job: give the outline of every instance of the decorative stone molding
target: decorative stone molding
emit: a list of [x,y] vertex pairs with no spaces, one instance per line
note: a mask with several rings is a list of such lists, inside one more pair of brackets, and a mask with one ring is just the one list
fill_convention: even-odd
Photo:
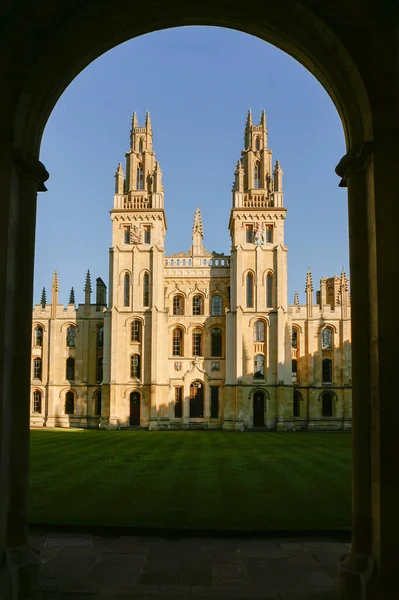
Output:
[[373,142],[369,141],[365,141],[357,150],[351,150],[342,157],[335,169],[336,174],[341,178],[339,185],[339,187],[347,187],[347,181],[350,176],[355,173],[358,173],[364,170],[369,162],[373,149]]
[[37,184],[37,191],[48,191],[44,183],[49,178],[49,174],[42,162],[33,156],[22,152],[19,148],[14,148],[13,153],[13,160],[15,167],[16,167],[21,178],[35,181]]

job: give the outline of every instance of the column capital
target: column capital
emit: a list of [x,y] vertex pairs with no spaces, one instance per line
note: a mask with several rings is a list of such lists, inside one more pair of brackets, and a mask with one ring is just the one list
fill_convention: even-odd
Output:
[[339,187],[347,187],[347,179],[353,174],[363,171],[366,167],[373,151],[373,141],[365,141],[355,150],[348,151],[340,160],[335,169],[336,174],[341,178],[339,185]]
[[33,180],[37,183],[37,191],[48,191],[44,183],[49,178],[49,174],[42,162],[32,155],[24,152],[18,148],[13,148],[13,162],[22,178]]

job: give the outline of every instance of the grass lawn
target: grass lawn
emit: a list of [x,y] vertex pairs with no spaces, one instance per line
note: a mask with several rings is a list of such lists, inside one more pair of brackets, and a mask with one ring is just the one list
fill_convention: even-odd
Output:
[[351,433],[261,433],[109,431],[35,430],[31,432],[30,523],[34,523],[237,530],[283,530],[292,529],[333,530],[350,528],[351,494]]

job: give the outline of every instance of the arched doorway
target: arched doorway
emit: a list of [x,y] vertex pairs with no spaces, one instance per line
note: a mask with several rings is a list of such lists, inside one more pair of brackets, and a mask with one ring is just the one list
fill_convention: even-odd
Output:
[[203,418],[204,410],[204,387],[202,381],[194,381],[190,386],[190,418]]
[[131,426],[140,426],[141,406],[141,398],[139,392],[132,392],[130,395],[130,401],[129,424]]
[[263,427],[265,424],[265,393],[259,390],[254,393],[253,398],[253,427]]

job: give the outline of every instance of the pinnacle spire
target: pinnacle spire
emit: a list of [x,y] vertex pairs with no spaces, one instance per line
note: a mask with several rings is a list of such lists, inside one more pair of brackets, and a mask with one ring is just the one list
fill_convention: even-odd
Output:
[[58,277],[56,269],[54,272],[52,284],[52,290],[58,292],[59,288],[58,287]]
[[294,294],[294,306],[298,308],[299,308],[299,296],[298,291],[295,291]]
[[246,129],[249,129],[252,125],[252,114],[251,109],[249,109],[247,115],[246,125]]
[[199,207],[197,207],[195,212],[193,228],[193,235],[198,232],[203,238],[203,229],[201,213]]
[[305,292],[308,291],[313,291],[312,277],[310,269],[310,267],[309,266],[306,278],[306,285]]
[[84,291],[85,293],[85,304],[90,304],[90,298],[92,290],[91,286],[91,282],[90,271],[88,270],[86,275]]
[[132,130],[137,127],[138,127],[138,123],[137,114],[136,112],[133,112],[132,119]]
[[151,120],[150,113],[148,110],[146,113],[145,126],[148,132],[152,132],[152,125]]
[[46,291],[45,287],[43,287],[41,297],[41,301],[40,301],[42,308],[45,308],[46,306]]
[[70,296],[69,295],[69,300],[68,304],[73,304],[75,307],[75,296],[74,289],[75,288],[71,287]]
[[261,114],[260,123],[261,125],[265,125],[266,127],[266,114],[264,109],[262,109]]
[[121,162],[119,162],[115,173],[115,176],[121,175],[124,176],[124,172],[123,167]]

